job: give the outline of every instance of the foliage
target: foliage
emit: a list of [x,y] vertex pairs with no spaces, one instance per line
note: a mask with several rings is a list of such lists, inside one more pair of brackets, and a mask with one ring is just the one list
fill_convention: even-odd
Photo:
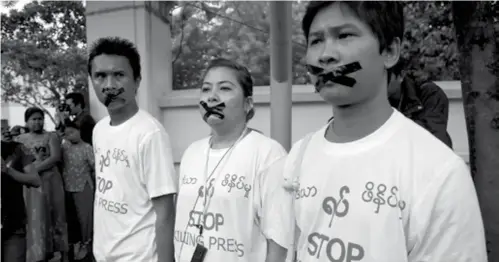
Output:
[[[255,85],[269,85],[270,81],[269,30],[269,7],[268,2],[226,1],[215,4],[211,4],[204,2],[180,2],[179,8],[185,13],[174,19],[172,34],[174,41],[173,56],[177,58],[173,64],[174,72],[174,89],[196,88],[199,84],[199,80],[205,67],[210,59],[217,56],[232,58],[249,67],[255,80]],[[453,31],[450,2],[406,2],[405,10],[406,16],[406,30],[403,43],[403,57],[408,59],[409,64],[406,70],[419,81],[432,80],[459,80],[459,73],[457,65],[457,51]],[[306,45],[301,28],[301,19],[304,14],[307,1],[293,2],[292,12],[293,22],[292,26],[293,56],[293,84],[306,84],[308,80],[304,63]]]
[[1,32],[2,66],[2,100],[19,103],[25,106],[37,106],[43,109],[47,106],[55,106],[66,93],[74,91],[85,91],[88,87],[86,71],[86,42],[85,9],[80,1],[35,1],[28,3],[21,11],[11,10],[9,14],[2,14]]

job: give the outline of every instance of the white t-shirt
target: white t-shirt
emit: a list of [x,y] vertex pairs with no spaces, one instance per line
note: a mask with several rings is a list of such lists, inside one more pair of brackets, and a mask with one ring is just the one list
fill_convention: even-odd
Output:
[[[378,262],[465,262],[486,262],[486,254],[483,225],[476,193],[469,170],[464,161],[445,145],[424,129],[394,110],[389,120],[375,132],[359,140],[347,143],[331,143],[324,138],[327,126],[312,134],[301,165],[299,180],[300,185],[294,199],[294,212],[298,229],[297,259],[302,262],[351,261]],[[286,161],[284,176],[290,180],[302,140],[294,145]],[[289,201],[273,200],[291,206]]]
[[98,262],[135,262],[142,261],[153,262],[158,261],[155,239],[156,235],[155,228],[156,216],[152,203],[153,198],[177,192],[178,179],[174,169],[170,141],[168,135],[162,125],[146,111],[139,110],[134,116],[121,125],[111,127],[109,115],[98,122],[93,131],[93,144],[95,153],[96,191],[94,206],[94,236],[93,249],[95,257]]
[[[255,131],[251,131],[233,147],[220,163],[206,185],[205,183],[219,161],[228,149],[209,149],[209,137],[192,143],[183,155],[180,167],[179,189],[174,239],[176,258],[176,262],[190,262],[197,243],[202,243],[208,250],[204,262],[243,262],[264,261],[266,254],[266,239],[271,239],[285,247],[289,242],[279,230],[280,228],[288,232],[289,228],[275,227],[276,224],[289,221],[289,217],[280,217],[275,215],[285,215],[284,212],[274,213],[275,206],[268,205],[269,199],[277,198],[283,199],[286,193],[282,188],[282,173],[274,172],[268,174],[268,168],[281,161],[283,167],[286,151],[279,143]],[[206,195],[211,196],[206,213],[204,223],[203,236],[199,235],[200,231],[196,226],[203,222],[202,217]],[[205,176],[205,167],[209,150],[208,172]]]

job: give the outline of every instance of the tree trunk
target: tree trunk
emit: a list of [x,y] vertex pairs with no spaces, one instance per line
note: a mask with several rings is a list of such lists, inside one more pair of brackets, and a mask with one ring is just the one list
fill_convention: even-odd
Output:
[[499,91],[498,70],[499,52],[498,48],[499,30],[495,23],[494,13],[498,10],[494,3],[486,1],[482,2],[465,2],[457,1],[452,3],[454,24],[460,56],[460,70],[463,100],[468,135],[470,154],[470,167],[477,191],[485,227],[489,262],[499,262]]

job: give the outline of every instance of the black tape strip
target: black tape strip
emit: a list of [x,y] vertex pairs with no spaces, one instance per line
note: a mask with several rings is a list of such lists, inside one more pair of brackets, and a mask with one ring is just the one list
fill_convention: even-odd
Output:
[[310,65],[307,65],[307,70],[312,74],[317,75],[318,79],[315,85],[317,93],[323,85],[329,81],[331,81],[345,86],[352,87],[355,85],[356,81],[354,78],[346,76],[348,74],[358,71],[362,68],[359,62],[354,62],[349,64],[338,67],[331,71],[324,73],[324,69],[322,68]]
[[353,62],[348,64],[340,66],[326,73],[323,72],[325,71],[323,68],[307,64],[307,70],[310,74],[314,75],[331,74],[335,77],[352,73],[362,69],[362,68],[359,62]]
[[207,103],[203,101],[200,102],[200,103],[203,108],[204,108],[206,112],[203,116],[204,121],[206,121],[207,120],[209,116],[214,115],[218,116],[220,119],[224,119],[223,111],[226,106],[224,102],[222,102],[214,106],[210,107],[209,107]]
[[102,92],[106,95],[105,106],[108,106],[114,99],[125,91],[124,88],[117,88],[119,89],[113,88],[104,88]]

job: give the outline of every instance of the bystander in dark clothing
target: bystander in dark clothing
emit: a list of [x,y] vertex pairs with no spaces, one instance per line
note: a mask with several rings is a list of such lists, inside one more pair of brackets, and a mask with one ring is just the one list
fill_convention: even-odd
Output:
[[449,107],[449,101],[444,91],[439,86],[432,82],[426,82],[422,84],[418,84],[410,77],[404,74],[404,68],[407,66],[405,60],[401,58],[396,65],[390,68],[388,79],[388,96],[390,104],[404,115],[423,127],[452,149],[452,141],[447,131]]
[[1,261],[6,262],[22,262],[26,261],[27,244],[26,233],[27,216],[23,193],[23,185],[38,187],[40,184],[39,175],[34,172],[25,173],[28,167],[33,163],[34,159],[23,146],[22,144],[12,141],[4,141],[4,136],[2,133],[1,152],[2,156],[1,187],[1,239],[2,243],[1,252]]
[[64,132],[64,123],[68,120],[72,121],[77,125],[80,130],[82,140],[86,143],[92,145],[92,137],[93,129],[96,123],[92,116],[85,110],[84,96],[80,93],[71,93],[65,96],[67,107],[68,112],[62,112],[58,109],[58,122],[56,129],[60,135]]
[[391,105],[406,116],[426,129],[452,149],[452,141],[447,131],[449,107],[449,101],[444,91],[433,82],[428,82],[418,86],[415,82],[407,77],[404,77],[402,82],[399,84],[400,92],[392,94],[389,99]]

